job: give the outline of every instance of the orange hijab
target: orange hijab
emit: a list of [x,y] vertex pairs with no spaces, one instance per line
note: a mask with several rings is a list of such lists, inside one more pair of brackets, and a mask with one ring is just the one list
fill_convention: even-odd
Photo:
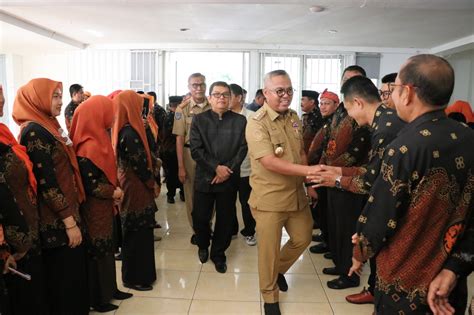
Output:
[[113,106],[113,102],[105,96],[96,95],[91,97],[81,104],[75,111],[72,121],[70,135],[72,139],[77,156],[88,158],[101,170],[102,170],[111,184],[117,187],[117,171],[116,162],[109,134],[107,133],[107,129],[112,128],[114,116]]
[[121,90],[116,90],[114,91],[107,96],[110,100],[113,100],[115,97],[116,96],[123,91]]
[[62,83],[45,78],[31,79],[27,84],[21,87],[18,91],[14,103],[12,116],[15,122],[23,129],[28,123],[33,122],[39,124],[44,128],[60,142],[68,156],[70,162],[73,168],[78,192],[79,203],[85,201],[85,194],[81,178],[77,160],[72,144],[69,138],[65,134],[56,118],[51,116],[51,109],[53,92],[58,88],[62,89]]
[[469,103],[465,101],[457,100],[451,105],[447,107],[445,111],[447,115],[453,112],[457,112],[461,113],[465,116],[466,120],[466,122],[474,122],[474,115],[472,111],[472,109]]
[[113,100],[116,117],[112,131],[112,145],[115,152],[119,141],[118,139],[120,130],[127,124],[130,124],[133,129],[137,132],[144,146],[147,157],[147,164],[150,170],[152,167],[152,162],[151,155],[142,118],[143,100],[137,93],[131,90],[125,90],[115,96]]
[[37,184],[35,176],[33,172],[33,165],[27,154],[26,148],[18,143],[11,132],[6,125],[0,123],[0,142],[11,147],[16,156],[23,162],[28,172],[28,177],[30,186],[36,195],[37,189]]

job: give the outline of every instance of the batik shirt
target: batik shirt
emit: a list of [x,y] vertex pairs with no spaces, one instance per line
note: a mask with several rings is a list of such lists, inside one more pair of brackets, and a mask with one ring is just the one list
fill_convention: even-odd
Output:
[[371,128],[371,148],[369,152],[369,161],[367,165],[359,167],[342,168],[342,172],[341,185],[343,189],[356,193],[363,194],[368,194],[372,185],[379,173],[382,159],[385,149],[397,136],[398,132],[401,130],[405,123],[397,116],[396,112],[388,108],[381,104],[376,110]]
[[398,136],[385,150],[380,172],[370,192],[368,202],[358,220],[357,232],[360,238],[359,242],[354,248],[354,257],[361,262],[377,254],[377,274],[376,295],[386,295],[399,309],[401,314],[426,309],[426,297],[429,284],[440,270],[451,252],[465,226],[466,213],[473,208],[474,178],[473,170],[474,164],[474,132],[466,126],[447,118],[443,110],[424,114],[405,126],[400,132]]
[[368,153],[370,146],[370,133],[368,127],[359,127],[355,121],[347,113],[342,102],[334,113],[329,130],[325,131],[328,133],[327,143],[320,160],[320,164],[324,164],[332,166],[349,167],[362,165],[367,161]]

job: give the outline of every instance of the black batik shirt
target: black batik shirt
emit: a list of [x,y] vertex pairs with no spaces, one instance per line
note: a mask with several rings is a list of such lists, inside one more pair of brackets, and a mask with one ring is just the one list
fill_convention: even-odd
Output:
[[368,164],[360,167],[342,168],[342,172],[341,185],[343,189],[356,193],[363,194],[368,194],[373,184],[379,173],[382,160],[385,149],[389,143],[390,143],[396,138],[398,133],[405,124],[397,115],[396,112],[388,108],[382,104],[376,110],[371,128],[371,148],[369,152],[369,160]]
[[465,226],[466,215],[473,209],[474,179],[474,132],[466,126],[447,118],[443,110],[424,114],[405,126],[400,132],[398,136],[385,150],[380,172],[370,192],[368,202],[358,220],[357,232],[359,236],[359,242],[354,248],[354,257],[361,262],[377,254],[377,282],[376,289],[395,301],[409,301],[401,311],[417,310],[420,305],[426,306],[426,296],[429,284],[440,270],[456,244]]

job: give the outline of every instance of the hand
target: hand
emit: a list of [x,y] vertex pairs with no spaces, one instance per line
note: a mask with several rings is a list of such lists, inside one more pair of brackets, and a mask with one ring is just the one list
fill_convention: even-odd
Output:
[[307,175],[313,175],[319,173],[321,170],[321,165],[311,165],[313,166],[308,166],[309,170],[308,169]]
[[6,260],[4,266],[3,274],[5,274],[9,272],[8,266],[14,269],[18,268],[17,267],[16,260],[15,262],[14,256],[10,255]]
[[120,187],[116,187],[116,188],[113,193],[113,194],[112,198],[113,196],[114,201],[120,203],[122,201],[123,195],[123,191]]
[[19,261],[20,260],[26,255],[27,251],[23,251],[25,252],[17,252],[12,255],[15,261]]
[[225,178],[227,179],[233,172],[231,169],[224,165],[218,165],[215,171],[216,171],[216,175],[221,178]]
[[447,269],[442,269],[438,275],[434,278],[430,284],[427,299],[428,303],[434,315],[454,314],[455,310],[449,303],[448,297],[455,286],[457,281],[456,275],[451,271]]
[[351,238],[352,244],[355,245],[359,243],[359,237],[357,233],[355,233]]
[[156,199],[159,195],[161,191],[161,186],[155,183],[154,190],[154,196]]
[[310,186],[314,188],[325,187],[335,187],[335,183],[336,179],[339,175],[338,176],[335,172],[329,171],[322,171],[314,175],[308,176],[307,175],[307,179],[311,182],[315,184],[316,185]]
[[352,266],[349,271],[348,275],[349,277],[353,275],[354,273],[356,274],[360,277],[362,272],[364,263],[359,261],[353,257],[352,258]]
[[318,199],[318,195],[315,189],[311,187],[307,187],[307,192],[310,197],[314,200],[317,200]]
[[184,184],[187,176],[186,173],[186,171],[184,167],[180,168],[178,170],[178,176],[181,183]]
[[71,228],[66,228],[66,232],[69,240],[69,247],[74,248],[80,245],[82,241],[82,237],[81,232],[79,228],[77,225]]
[[324,165],[320,165],[322,171],[327,171],[336,174],[338,176],[342,176],[342,167],[337,167]]

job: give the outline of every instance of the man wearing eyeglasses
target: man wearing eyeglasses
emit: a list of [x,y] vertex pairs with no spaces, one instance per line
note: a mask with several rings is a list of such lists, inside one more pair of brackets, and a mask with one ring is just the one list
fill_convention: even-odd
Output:
[[[252,214],[256,222],[256,228],[259,239],[258,244],[258,264],[260,289],[265,302],[264,307],[265,315],[279,315],[279,291],[288,291],[288,285],[284,275],[303,252],[311,241],[313,223],[303,183],[306,175],[311,171],[319,170],[319,166],[308,167],[303,145],[302,130],[302,123],[295,111],[289,109],[294,92],[289,75],[284,70],[276,70],[266,74],[264,81],[264,94],[267,101],[248,122],[246,133],[251,165],[250,183],[252,190],[248,203],[251,207]],[[280,251],[282,231],[284,226],[290,238]]]
[[198,248],[198,257],[203,264],[208,260],[211,231],[209,224],[212,217],[214,206],[216,210],[216,217],[210,254],[210,258],[215,265],[216,272],[225,273],[227,269],[225,252],[230,244],[236,215],[235,210],[236,199],[240,178],[240,167],[247,153],[247,144],[245,138],[246,117],[229,110],[229,102],[231,94],[229,84],[219,81],[213,83],[210,88],[210,96],[211,110],[195,116],[191,125],[190,138],[191,154],[196,163],[196,170],[194,200],[192,216]]
[[[173,134],[176,135],[176,150],[178,161],[178,175],[179,179],[184,186],[185,200],[188,220],[191,227],[193,227],[193,221],[192,217],[194,186],[195,170],[196,164],[191,156],[189,138],[191,123],[195,115],[207,111],[211,108],[205,95],[206,85],[205,80],[205,76],[200,73],[194,73],[189,76],[188,81],[188,87],[191,97],[178,106],[175,112],[173,128]],[[197,245],[194,233],[191,238],[191,244]]]
[[382,85],[380,91],[379,91],[381,98],[385,105],[391,109],[395,110],[395,106],[393,100],[391,96],[391,91],[389,87],[389,83],[394,83],[397,75],[397,73],[391,73],[386,75],[381,79]]
[[[459,243],[474,206],[474,131],[446,117],[444,110],[452,94],[454,86],[454,70],[446,60],[434,55],[423,54],[411,57],[402,66],[395,81],[390,87],[398,116],[407,123],[395,139],[387,146],[382,160],[380,173],[373,184],[368,202],[358,220],[357,233],[354,240],[352,272],[360,272],[363,262],[377,254],[377,282],[375,290],[376,314],[424,314],[431,313],[427,298],[430,283],[445,265],[450,254],[456,255]],[[458,314],[464,314],[466,303],[466,277],[460,277],[450,296],[438,295],[436,304],[449,302]],[[435,293],[439,287],[431,287]]]

